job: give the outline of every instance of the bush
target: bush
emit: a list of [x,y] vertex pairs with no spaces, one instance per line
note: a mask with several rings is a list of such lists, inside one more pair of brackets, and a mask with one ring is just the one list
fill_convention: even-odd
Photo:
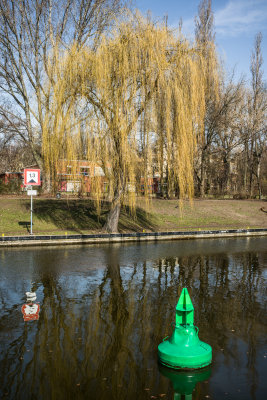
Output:
[[19,180],[11,180],[10,182],[6,184],[0,181],[0,194],[19,194],[21,191],[21,184]]
[[247,193],[243,192],[238,192],[240,193],[237,193],[233,195],[233,199],[240,200],[242,200],[249,199],[249,195]]

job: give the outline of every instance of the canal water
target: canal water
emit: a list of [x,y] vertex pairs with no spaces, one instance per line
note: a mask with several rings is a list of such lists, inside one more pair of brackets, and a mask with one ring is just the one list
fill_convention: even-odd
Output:
[[[266,319],[267,237],[253,238],[215,239],[162,242],[156,243],[14,249],[0,249],[0,398],[21,400],[80,399],[110,400],[133,399],[143,400],[156,399],[267,399],[267,323]],[[195,308],[195,323],[199,328],[199,337],[213,347],[213,363],[209,368],[195,372],[179,372],[160,367],[157,361],[157,345],[172,331],[171,324],[175,319],[175,308],[183,286],[187,287]],[[25,319],[26,292],[36,292],[35,309],[30,320]]]

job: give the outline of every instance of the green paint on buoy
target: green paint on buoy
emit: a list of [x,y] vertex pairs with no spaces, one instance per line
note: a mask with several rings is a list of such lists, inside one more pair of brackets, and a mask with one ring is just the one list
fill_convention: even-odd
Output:
[[211,346],[201,341],[198,336],[198,328],[194,324],[194,308],[189,295],[187,288],[184,288],[181,294],[176,307],[176,323],[172,334],[170,337],[166,337],[158,347],[158,355],[160,363],[168,367],[176,369],[196,369],[205,367],[212,363],[212,350]]

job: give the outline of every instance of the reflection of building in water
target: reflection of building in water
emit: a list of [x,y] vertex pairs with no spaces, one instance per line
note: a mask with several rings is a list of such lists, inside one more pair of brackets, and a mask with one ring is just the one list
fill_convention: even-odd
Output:
[[211,368],[210,366],[200,370],[190,371],[180,371],[172,369],[159,365],[159,370],[161,374],[169,379],[172,383],[174,391],[174,400],[192,400],[192,394],[194,390],[197,383],[203,381],[208,380],[211,374]]

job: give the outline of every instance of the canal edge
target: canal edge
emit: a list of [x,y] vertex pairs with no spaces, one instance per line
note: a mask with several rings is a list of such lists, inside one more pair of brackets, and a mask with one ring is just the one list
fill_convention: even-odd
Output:
[[153,241],[176,240],[194,239],[239,237],[263,236],[267,235],[267,229],[239,229],[235,230],[221,230],[195,231],[185,232],[181,231],[163,232],[149,232],[127,233],[100,234],[56,235],[6,236],[0,237],[0,247],[20,247],[29,246],[54,245],[92,244],[115,243]]

